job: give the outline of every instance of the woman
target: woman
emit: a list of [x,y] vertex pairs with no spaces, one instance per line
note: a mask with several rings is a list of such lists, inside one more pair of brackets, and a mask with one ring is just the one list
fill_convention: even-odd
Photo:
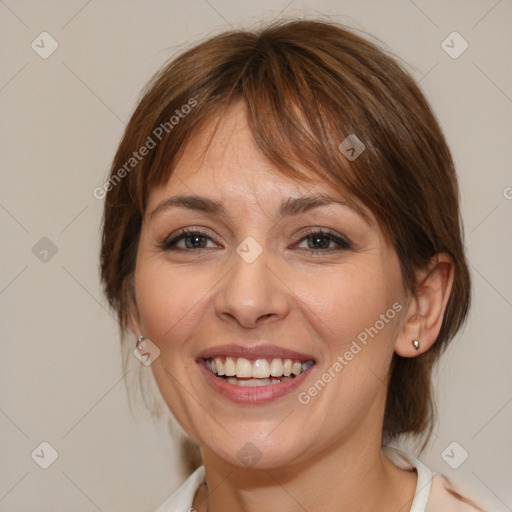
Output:
[[256,32],[236,31],[218,35],[178,56],[153,79],[128,124],[106,185],[101,271],[107,297],[118,314],[121,329],[134,335],[124,343],[151,369],[162,396],[178,423],[199,447],[203,463],[158,512],[242,510],[388,511],[481,510],[440,475],[435,475],[415,458],[386,444],[404,435],[427,439],[432,427],[433,409],[430,380],[433,365],[466,318],[470,297],[470,283],[460,227],[457,180],[449,150],[429,105],[410,76],[379,48],[342,27],[320,21],[297,21],[272,25]]

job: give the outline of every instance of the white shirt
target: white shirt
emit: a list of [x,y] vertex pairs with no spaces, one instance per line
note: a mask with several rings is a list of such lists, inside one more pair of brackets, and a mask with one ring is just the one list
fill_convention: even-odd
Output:
[[[383,451],[387,458],[400,469],[417,472],[417,484],[414,499],[409,512],[473,512],[483,510],[455,490],[450,482],[443,475],[433,472],[416,458],[396,448],[384,446]],[[194,497],[198,489],[205,481],[204,465],[196,469],[175,493],[159,506],[155,512],[192,512],[196,509],[192,508]]]

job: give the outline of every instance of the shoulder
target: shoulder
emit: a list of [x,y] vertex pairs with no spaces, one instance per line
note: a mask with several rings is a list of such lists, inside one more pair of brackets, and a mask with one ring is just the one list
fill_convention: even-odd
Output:
[[453,483],[444,475],[438,474],[433,477],[429,501],[425,512],[449,511],[452,512],[483,512],[485,511],[468,496],[466,491],[457,486]]
[[414,499],[410,512],[485,512],[470,496],[469,492],[460,486],[453,483],[445,476],[441,474],[433,472],[417,458],[403,451],[393,447],[385,446],[383,451],[387,458],[398,467],[404,470],[415,471],[417,474],[417,485]]
[[204,467],[202,466],[195,470],[179,488],[164,502],[157,508],[155,512],[187,512],[192,509],[194,497],[198,489],[205,480],[205,474]]

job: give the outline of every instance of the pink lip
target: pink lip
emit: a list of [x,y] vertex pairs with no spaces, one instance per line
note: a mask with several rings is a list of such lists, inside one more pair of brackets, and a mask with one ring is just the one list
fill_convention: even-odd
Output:
[[209,370],[205,366],[204,360],[200,360],[198,363],[199,368],[208,385],[217,393],[223,397],[235,403],[240,404],[258,405],[267,403],[280,398],[290,393],[300,386],[309,375],[310,371],[313,367],[292,379],[283,383],[254,387],[243,387],[232,384],[216,376]]
[[311,370],[315,365],[303,373],[283,383],[254,387],[243,387],[232,384],[214,375],[206,368],[205,360],[225,356],[245,358],[249,360],[278,358],[304,362],[312,360],[316,363],[315,358],[310,355],[272,345],[256,345],[252,346],[231,344],[213,347],[202,352],[198,356],[196,361],[201,372],[206,381],[215,392],[235,403],[256,405],[270,402],[288,394],[300,386],[309,375]]
[[213,347],[204,351],[199,354],[197,360],[210,358],[227,356],[236,357],[242,357],[250,360],[279,358],[297,360],[303,362],[310,360],[316,361],[313,356],[271,345],[265,345],[245,346],[231,344]]

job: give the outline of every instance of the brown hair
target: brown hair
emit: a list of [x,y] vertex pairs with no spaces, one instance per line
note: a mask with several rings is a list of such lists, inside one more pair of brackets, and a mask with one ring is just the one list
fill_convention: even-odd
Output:
[[[327,22],[302,20],[274,24],[257,31],[231,31],[216,36],[186,51],[166,65],[149,83],[127,127],[114,159],[109,180],[103,189],[106,193],[101,254],[101,275],[107,299],[117,312],[123,334],[127,326],[127,306],[133,298],[133,277],[139,233],[149,190],[167,182],[188,138],[206,121],[221,116],[227,107],[240,99],[245,104],[249,126],[262,153],[282,172],[302,180],[308,177],[296,169],[298,163],[372,211],[381,227],[396,249],[400,261],[405,290],[415,294],[415,270],[426,268],[437,252],[448,252],[455,264],[455,279],[439,335],[431,349],[414,359],[393,355],[383,429],[388,440],[402,434],[429,434],[434,415],[431,387],[431,374],[434,363],[465,320],[470,303],[470,278],[464,252],[456,176],[450,152],[434,115],[415,82],[395,60],[374,44],[345,28]],[[340,142],[354,133],[366,149],[351,162],[339,149]]]

